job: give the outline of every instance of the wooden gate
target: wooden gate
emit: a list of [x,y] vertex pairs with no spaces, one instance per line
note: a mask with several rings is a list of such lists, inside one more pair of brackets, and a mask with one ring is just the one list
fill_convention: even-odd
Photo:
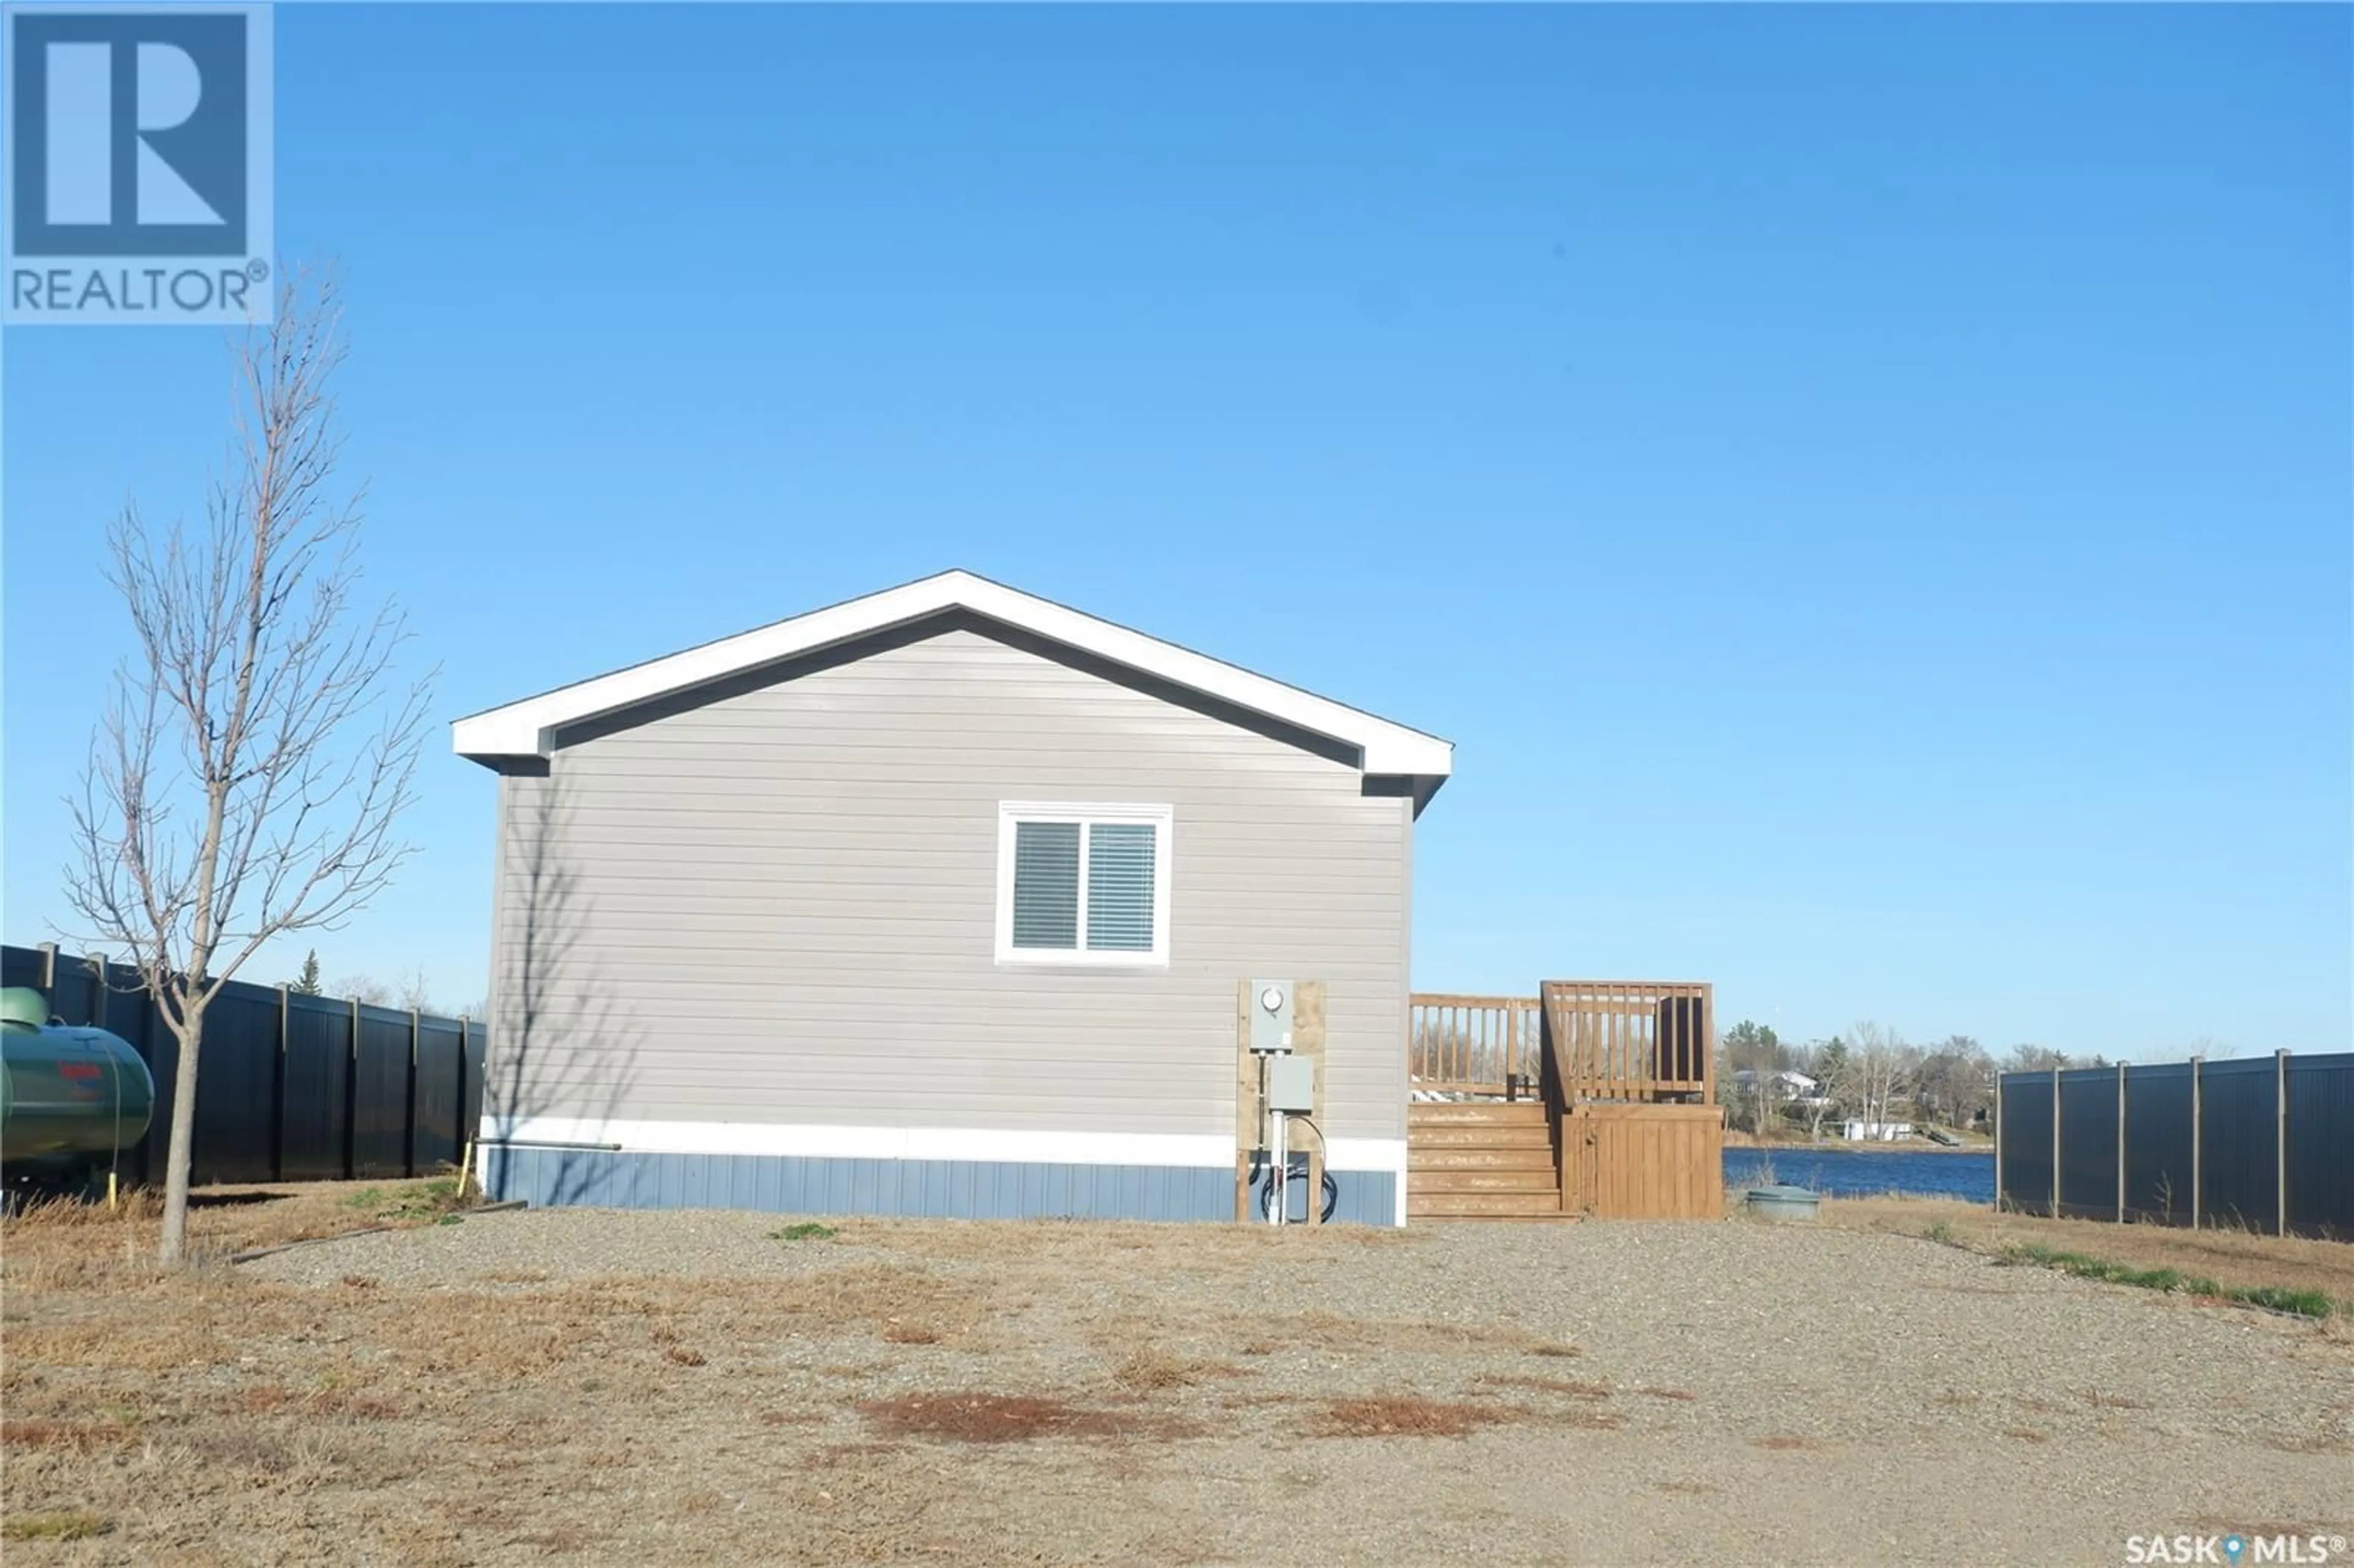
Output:
[[1582,1102],[1568,1107],[1560,1122],[1564,1213],[1611,1219],[1723,1218],[1723,1109],[1708,1105]]

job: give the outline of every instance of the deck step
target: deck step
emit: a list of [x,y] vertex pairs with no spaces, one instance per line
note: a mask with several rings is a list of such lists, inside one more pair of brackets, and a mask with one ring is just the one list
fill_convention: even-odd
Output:
[[1543,1104],[1532,1101],[1507,1102],[1418,1103],[1408,1106],[1408,1126],[1467,1124],[1481,1125],[1532,1123],[1545,1125],[1545,1111]]
[[1409,1144],[1408,1168],[1411,1172],[1485,1170],[1539,1171],[1550,1173],[1556,1168],[1549,1147],[1466,1148],[1457,1147],[1432,1149]]
[[1558,1194],[1558,1181],[1549,1163],[1540,1169],[1512,1169],[1428,1170],[1409,1171],[1409,1202],[1425,1194],[1481,1192],[1527,1192]]
[[1558,1191],[1541,1193],[1478,1193],[1452,1192],[1420,1194],[1410,1184],[1408,1194],[1408,1218],[1559,1216],[1560,1210]]
[[1408,1137],[1409,1150],[1427,1150],[1476,1148],[1512,1149],[1532,1148],[1550,1150],[1551,1136],[1543,1119],[1529,1123],[1410,1126]]
[[1416,1210],[1409,1213],[1408,1221],[1443,1224],[1511,1224],[1574,1223],[1580,1217],[1553,1211],[1532,1213],[1432,1213]]

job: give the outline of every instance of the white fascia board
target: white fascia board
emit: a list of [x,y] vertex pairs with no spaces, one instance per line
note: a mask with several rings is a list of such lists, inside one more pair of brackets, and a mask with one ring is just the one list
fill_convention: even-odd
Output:
[[[814,1158],[956,1160],[975,1162],[1233,1168],[1237,1145],[1232,1133],[1114,1133],[957,1128],[919,1128],[484,1116],[479,1124],[480,1141],[603,1149],[629,1152]],[[1328,1167],[1336,1171],[1404,1174],[1407,1146],[1403,1139],[1335,1138],[1328,1150]]]
[[1452,743],[958,569],[905,585],[460,719],[452,726],[454,752],[474,759],[547,756],[555,730],[948,610],[962,609],[1358,748],[1365,773],[1442,779],[1451,774]]

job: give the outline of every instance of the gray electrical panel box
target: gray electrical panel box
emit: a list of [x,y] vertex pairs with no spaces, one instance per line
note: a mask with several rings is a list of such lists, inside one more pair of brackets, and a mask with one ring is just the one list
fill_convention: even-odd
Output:
[[1314,1115],[1314,1061],[1304,1057],[1278,1055],[1267,1062],[1267,1086],[1270,1109],[1277,1112]]
[[1293,1010],[1293,982],[1287,980],[1255,980],[1250,982],[1250,1020],[1249,1044],[1252,1052],[1264,1054],[1288,1053],[1292,1050]]

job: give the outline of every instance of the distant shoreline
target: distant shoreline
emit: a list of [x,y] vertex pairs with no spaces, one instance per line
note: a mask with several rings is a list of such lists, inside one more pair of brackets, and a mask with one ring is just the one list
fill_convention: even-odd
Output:
[[1993,1142],[1965,1142],[1957,1146],[1944,1146],[1925,1139],[1908,1139],[1892,1142],[1877,1141],[1825,1140],[1819,1142],[1760,1142],[1751,1135],[1727,1131],[1723,1147],[1727,1151],[1741,1150],[1770,1155],[1776,1153],[1809,1153],[1868,1154],[1898,1152],[1950,1155],[1968,1154],[1993,1155]]

